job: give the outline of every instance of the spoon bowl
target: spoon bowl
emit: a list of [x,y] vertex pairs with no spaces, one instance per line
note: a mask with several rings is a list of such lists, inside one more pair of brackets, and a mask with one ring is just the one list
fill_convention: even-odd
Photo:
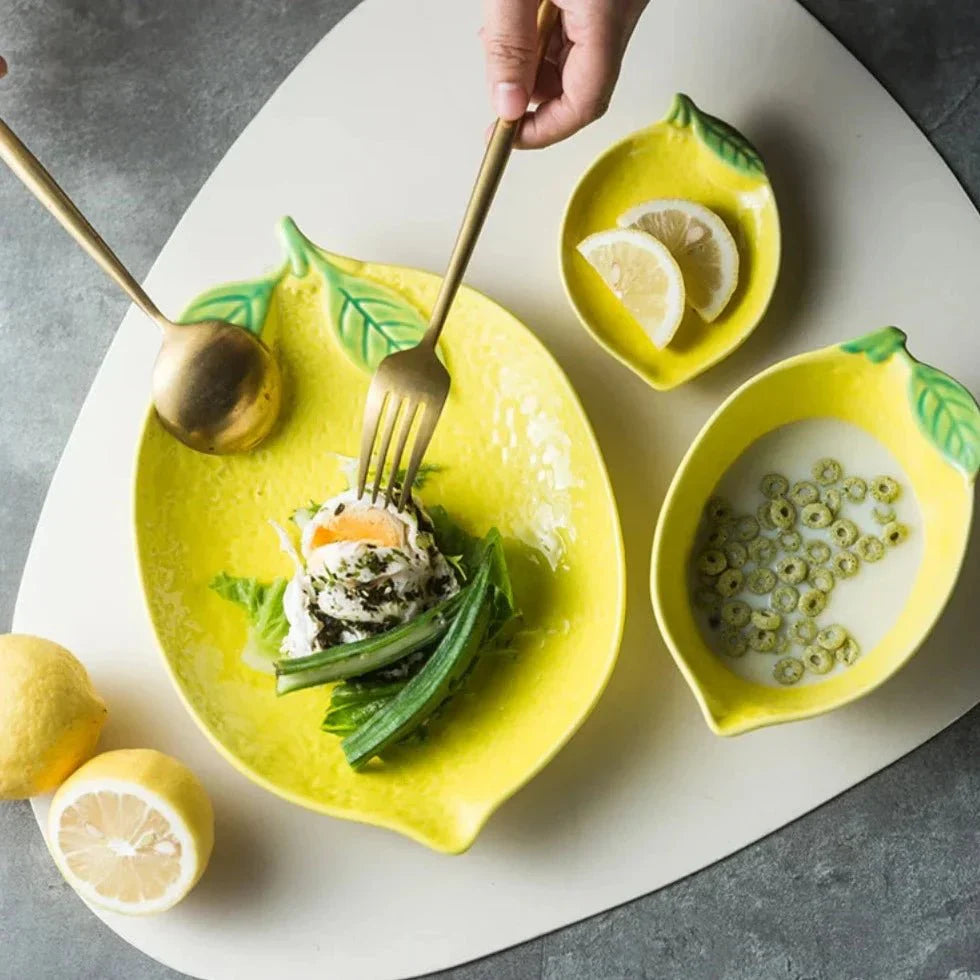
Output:
[[281,375],[275,356],[260,339],[246,329],[224,321],[211,320],[187,325],[170,324],[164,331],[164,340],[154,366],[152,380],[153,401],[160,421],[169,432],[192,449],[209,454],[245,453],[258,445],[272,430],[281,408]]

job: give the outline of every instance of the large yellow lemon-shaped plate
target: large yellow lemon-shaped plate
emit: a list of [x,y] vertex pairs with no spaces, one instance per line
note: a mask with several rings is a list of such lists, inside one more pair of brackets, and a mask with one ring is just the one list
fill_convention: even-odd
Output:
[[152,622],[174,682],[190,712],[221,753],[251,779],[288,800],[321,812],[392,828],[442,852],[460,852],[469,846],[492,811],[547,763],[584,720],[609,678],[618,650],[624,614],[624,570],[622,542],[613,496],[598,446],[572,388],[544,347],[513,317],[481,294],[462,289],[445,332],[441,352],[453,378],[452,393],[426,459],[434,465],[420,494],[425,504],[441,504],[469,531],[480,534],[497,525],[506,539],[524,624],[509,655],[485,657],[423,745],[401,749],[382,766],[357,775],[347,767],[337,738],[319,731],[330,692],[325,687],[276,698],[272,678],[243,664],[244,615],[208,588],[219,571],[267,580],[292,572],[267,522],[286,522],[294,509],[346,488],[344,456],[356,453],[363,401],[371,371],[385,354],[418,341],[439,283],[427,273],[348,260],[314,247],[287,218],[281,227],[289,261],[269,278],[218,287],[195,301],[184,316],[186,322],[218,315],[260,333],[279,350],[288,392],[281,426],[260,449],[242,457],[210,457],[192,452],[167,435],[151,413],[138,454],[135,508],[138,557]]
[[[567,208],[560,237],[560,263],[565,288],[579,319],[599,344],[656,389],[667,390],[688,381],[728,355],[747,339],[763,316],[776,285],[780,261],[781,237],[775,198],[762,159],[750,142],[730,125],[702,111],[686,96],[678,93],[665,119],[614,144],[594,162],[575,188]],[[576,248],[590,234],[616,227],[621,215],[643,202],[664,197],[693,200],[713,210],[731,230],[739,252],[739,280],[734,293],[719,317],[707,324],[689,307],[673,339],[665,349],[659,350]]]

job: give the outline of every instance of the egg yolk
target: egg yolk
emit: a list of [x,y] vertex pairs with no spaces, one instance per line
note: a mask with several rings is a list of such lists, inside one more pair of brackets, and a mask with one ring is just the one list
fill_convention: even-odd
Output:
[[311,545],[314,549],[339,541],[356,541],[383,547],[399,548],[403,546],[405,541],[405,525],[386,510],[378,509],[366,509],[364,510],[345,510],[329,519],[327,523],[319,526],[313,534]]

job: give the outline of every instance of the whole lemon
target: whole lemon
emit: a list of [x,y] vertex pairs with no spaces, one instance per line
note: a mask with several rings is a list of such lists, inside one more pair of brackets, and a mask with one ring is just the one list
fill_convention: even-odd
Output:
[[68,650],[49,640],[27,635],[0,635],[0,799],[22,799],[53,790],[93,753],[107,715],[106,705],[96,692],[84,667]]

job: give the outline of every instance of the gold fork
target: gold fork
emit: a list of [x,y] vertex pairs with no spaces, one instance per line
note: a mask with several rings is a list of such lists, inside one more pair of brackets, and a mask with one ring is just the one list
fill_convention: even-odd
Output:
[[[413,484],[449,393],[450,376],[436,353],[436,346],[513,147],[520,123],[498,119],[494,126],[425,334],[415,347],[388,355],[379,365],[372,379],[367,396],[362,430],[357,495],[364,496],[371,464],[372,451],[377,443],[371,501],[376,502],[382,483],[389,450],[397,425],[398,431],[385,498],[385,506],[391,504],[397,485],[401,461],[414,425],[415,438],[402,482],[397,508],[401,511],[410,497]],[[544,0],[537,9],[538,43],[536,66],[540,67],[560,11],[550,0]]]

